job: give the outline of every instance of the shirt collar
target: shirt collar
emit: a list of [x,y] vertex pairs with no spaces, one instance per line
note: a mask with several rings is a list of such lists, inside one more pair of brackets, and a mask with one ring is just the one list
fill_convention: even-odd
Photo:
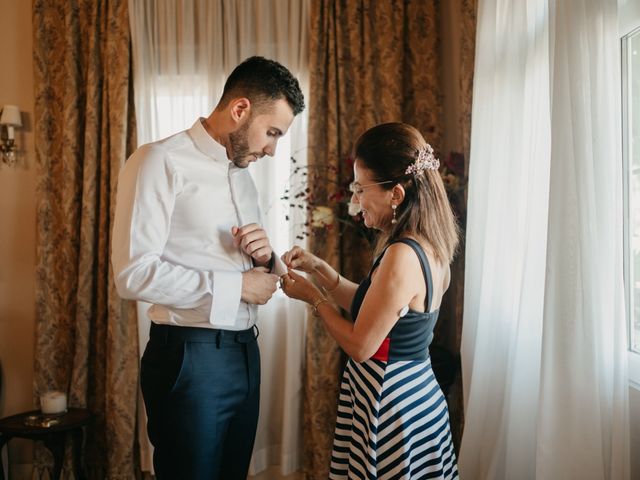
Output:
[[225,147],[212,138],[206,130],[203,124],[205,120],[202,116],[195,121],[193,126],[188,131],[196,146],[202,152],[216,161],[222,163],[228,163],[229,161]]

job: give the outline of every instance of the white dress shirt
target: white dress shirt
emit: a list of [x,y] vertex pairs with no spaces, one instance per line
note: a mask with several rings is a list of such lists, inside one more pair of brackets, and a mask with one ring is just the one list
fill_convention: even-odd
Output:
[[[227,157],[225,148],[210,136],[199,119],[191,128],[163,140],[142,146],[127,160],[120,174],[118,184],[113,234],[112,261],[117,290],[122,297],[152,303],[147,315],[154,323],[234,330],[248,329],[256,323],[257,306],[241,302],[242,272],[253,268],[252,260],[233,243],[231,227],[261,222],[256,187],[247,169],[238,168]],[[282,272],[282,262],[277,262],[277,274]]]

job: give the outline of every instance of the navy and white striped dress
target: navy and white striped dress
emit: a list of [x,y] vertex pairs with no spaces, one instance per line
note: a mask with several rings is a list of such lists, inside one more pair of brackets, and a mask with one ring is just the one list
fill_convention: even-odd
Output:
[[[426,313],[409,310],[394,326],[378,351],[372,358],[361,363],[349,359],[343,375],[340,392],[337,421],[331,461],[330,479],[377,479],[381,480],[454,479],[459,478],[445,398],[434,376],[428,351],[439,311]],[[427,287],[426,312],[430,311],[432,295],[432,277],[427,257],[419,244],[410,238],[396,240],[411,246],[419,257]],[[352,318],[356,318],[371,281],[371,274],[380,263],[384,251],[374,263],[369,274],[359,286],[351,306]]]

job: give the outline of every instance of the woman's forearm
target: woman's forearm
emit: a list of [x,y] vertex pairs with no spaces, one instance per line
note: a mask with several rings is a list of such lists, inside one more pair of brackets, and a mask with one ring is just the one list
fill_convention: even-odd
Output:
[[354,296],[358,286],[357,284],[343,277],[323,259],[314,271],[314,276],[318,282],[340,307],[346,310],[350,308]]

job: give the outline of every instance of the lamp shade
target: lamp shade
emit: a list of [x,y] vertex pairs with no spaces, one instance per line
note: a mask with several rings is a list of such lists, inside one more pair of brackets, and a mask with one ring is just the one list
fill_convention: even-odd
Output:
[[0,124],[19,127],[22,126],[21,116],[20,111],[18,107],[14,105],[5,105],[2,109],[2,114],[0,118]]

